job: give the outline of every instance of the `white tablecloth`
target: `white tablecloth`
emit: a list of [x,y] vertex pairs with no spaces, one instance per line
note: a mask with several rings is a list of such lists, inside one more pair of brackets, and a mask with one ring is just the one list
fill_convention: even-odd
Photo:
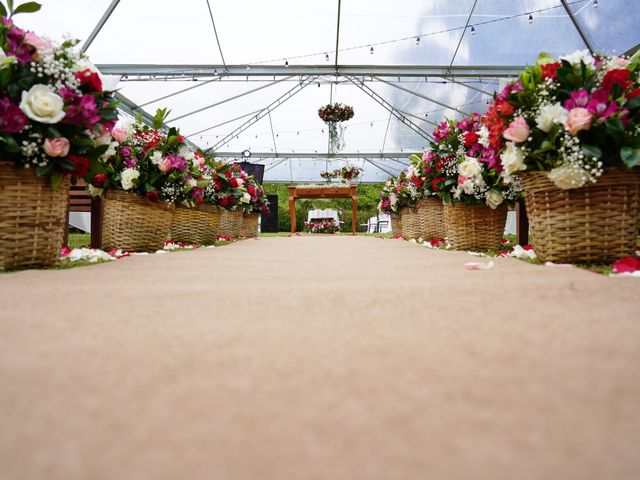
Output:
[[339,216],[337,211],[333,209],[315,209],[309,211],[307,221],[311,221],[313,219],[333,219],[337,223],[339,223]]

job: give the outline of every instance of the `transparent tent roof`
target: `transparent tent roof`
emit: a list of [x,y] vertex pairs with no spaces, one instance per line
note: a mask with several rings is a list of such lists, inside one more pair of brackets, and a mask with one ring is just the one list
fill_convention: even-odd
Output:
[[[379,182],[403,168],[410,153],[425,149],[435,124],[445,116],[455,118],[467,112],[483,111],[503,78],[515,75],[526,65],[532,63],[542,49],[556,56],[583,49],[610,54],[622,54],[637,48],[640,11],[627,0],[416,0],[340,0],[313,2],[294,0],[112,0],[44,0],[41,12],[16,17],[18,25],[59,40],[66,34],[79,39],[93,62],[112,80],[127,101],[129,113],[141,110],[153,113],[158,106],[171,109],[167,124],[179,127],[192,143],[232,162],[246,148],[252,152],[251,161],[266,164],[265,181],[320,181],[319,171],[336,168],[349,161],[364,169],[363,182]],[[345,124],[345,148],[335,156],[328,156],[327,126],[316,116],[319,106],[339,100],[354,107],[355,117]]]

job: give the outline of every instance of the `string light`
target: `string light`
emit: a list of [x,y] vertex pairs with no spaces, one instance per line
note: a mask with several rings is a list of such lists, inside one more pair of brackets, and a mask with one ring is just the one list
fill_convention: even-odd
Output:
[[289,65],[288,59],[287,61],[285,58],[285,67],[288,67]]
[[531,24],[532,24],[534,19],[533,20],[533,15],[531,14],[529,14],[528,19],[528,23]]
[[472,26],[474,25],[470,26],[470,31],[471,35],[475,35],[476,32],[474,26]]
[[419,46],[420,44],[421,39],[420,36],[417,36],[416,39],[415,44],[416,42],[416,46]]
[[599,5],[598,0],[594,0],[593,3],[592,7],[595,9],[598,8]]
[[370,54],[372,55],[374,54],[374,50],[373,46],[370,46]]
[[325,61],[329,61],[329,54],[327,53],[325,53]]

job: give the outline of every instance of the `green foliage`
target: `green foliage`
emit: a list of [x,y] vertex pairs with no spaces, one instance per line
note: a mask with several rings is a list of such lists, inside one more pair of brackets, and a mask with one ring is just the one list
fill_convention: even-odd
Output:
[[[153,120],[152,125],[155,130],[157,130],[161,129],[164,124],[165,120],[170,112],[171,111],[166,108],[162,109],[158,108],[153,118]],[[171,135],[171,131],[170,134],[168,135]]]
[[13,0],[7,0],[7,7],[0,0],[0,15],[10,18],[17,14],[22,13],[32,13],[37,11],[41,9],[41,4],[32,1],[21,4],[14,7]]

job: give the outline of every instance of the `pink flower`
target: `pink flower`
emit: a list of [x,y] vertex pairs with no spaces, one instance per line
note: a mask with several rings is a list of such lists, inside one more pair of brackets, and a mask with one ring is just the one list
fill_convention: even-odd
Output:
[[66,157],[69,152],[70,144],[69,140],[64,137],[54,137],[45,139],[43,147],[45,153],[50,157]]
[[28,122],[28,118],[26,116],[18,106],[11,102],[10,98],[7,97],[0,99],[0,132],[5,133],[17,133],[21,132]]
[[32,46],[35,47],[37,56],[41,56],[46,53],[53,51],[54,47],[53,43],[49,40],[40,37],[34,33],[29,31],[25,36],[25,41]]
[[165,173],[171,170],[172,168],[172,163],[170,158],[168,157],[163,157],[158,163],[157,165],[160,171],[161,171]]
[[617,103],[609,100],[609,93],[605,90],[601,89],[595,91],[592,95],[591,99],[586,107],[590,113],[598,117],[599,120],[604,120],[608,118],[619,110]]
[[581,107],[586,107],[589,102],[589,93],[584,88],[579,90],[571,93],[571,98],[565,101],[564,106],[565,109],[570,110],[574,108]]
[[634,258],[630,257],[626,257],[616,261],[613,265],[613,269],[615,273],[619,273],[632,272],[640,270],[640,261]]
[[127,139],[127,132],[124,128],[120,127],[112,129],[112,135],[115,140],[120,143],[125,142]]
[[525,119],[521,117],[517,117],[514,121],[513,120],[507,129],[503,133],[503,137],[508,140],[516,142],[521,142],[525,141],[529,137],[530,129]]
[[574,136],[578,131],[585,130],[589,130],[591,126],[592,122],[592,116],[588,109],[582,108],[575,108],[569,111],[568,117],[564,125],[566,129],[570,131]]

